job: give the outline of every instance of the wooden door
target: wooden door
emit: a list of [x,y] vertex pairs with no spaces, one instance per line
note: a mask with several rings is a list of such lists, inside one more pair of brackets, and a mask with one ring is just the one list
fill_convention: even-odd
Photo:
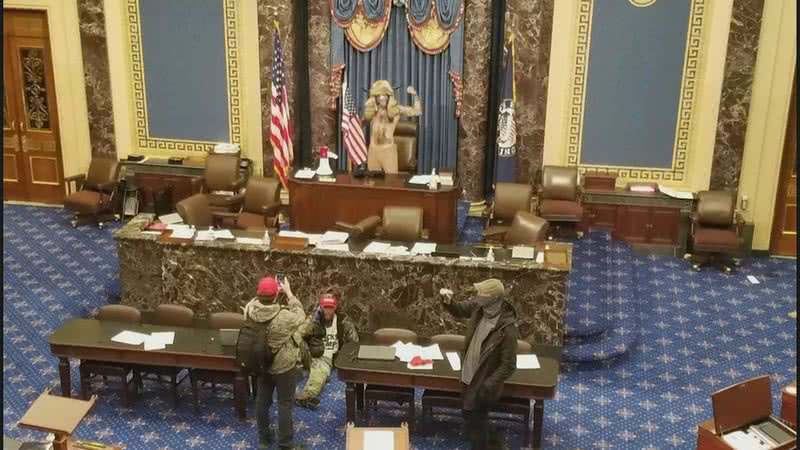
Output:
[[794,87],[791,99],[782,159],[777,192],[770,246],[770,253],[774,255],[787,256],[797,256],[797,173],[796,160],[797,118],[796,87]]
[[675,245],[677,241],[678,228],[680,219],[680,213],[678,209],[670,208],[652,208],[651,220],[649,224],[649,242],[653,244],[670,245]]
[[651,212],[649,207],[633,206],[625,206],[625,211],[623,217],[623,222],[620,227],[622,238],[632,243],[646,243],[648,238],[648,230],[650,222]]
[[13,163],[14,172],[4,169],[4,200],[19,200],[59,204],[64,200],[63,173],[58,124],[58,116],[46,13],[37,11],[4,10],[4,88],[12,123],[4,123],[4,163]]

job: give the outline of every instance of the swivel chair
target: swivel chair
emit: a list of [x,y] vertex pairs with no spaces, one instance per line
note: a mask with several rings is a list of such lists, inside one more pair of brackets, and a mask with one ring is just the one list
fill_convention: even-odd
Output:
[[541,184],[538,188],[538,216],[550,222],[552,231],[561,232],[561,226],[567,225],[580,238],[583,234],[576,229],[577,225],[582,220],[583,210],[580,201],[580,187],[578,183],[578,167],[543,166]]
[[[73,228],[82,223],[96,223],[99,228],[103,228],[105,221],[114,220],[113,203],[119,175],[119,162],[115,159],[104,157],[93,157],[86,175],[82,174],[65,178],[65,182],[67,185],[68,195],[64,203],[64,209],[73,211],[74,216],[70,223]],[[71,181],[76,183],[76,192],[70,192]]]
[[742,227],[744,222],[739,213],[735,210],[736,193],[727,191],[703,191],[698,193],[695,211],[691,214],[691,226],[690,233],[691,253],[684,256],[690,260],[694,270],[700,271],[702,266],[712,264],[721,268],[725,273],[730,274],[738,263],[733,256],[739,253],[742,243]]

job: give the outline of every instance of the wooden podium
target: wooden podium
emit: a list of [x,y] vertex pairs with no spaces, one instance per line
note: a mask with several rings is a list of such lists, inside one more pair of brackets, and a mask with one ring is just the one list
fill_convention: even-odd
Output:
[[92,408],[96,401],[96,395],[87,401],[59,396],[50,395],[49,389],[38,397],[20,420],[18,425],[40,431],[54,434],[53,450],[123,450],[119,447],[106,445],[90,442],[73,441],[70,437],[85,416]]

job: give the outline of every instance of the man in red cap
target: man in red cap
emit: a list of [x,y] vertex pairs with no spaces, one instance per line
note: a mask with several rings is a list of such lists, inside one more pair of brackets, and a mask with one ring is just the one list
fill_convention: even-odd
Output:
[[315,358],[311,358],[309,366],[309,377],[302,391],[297,397],[296,401],[299,406],[312,409],[316,409],[320,403],[319,396],[330,374],[333,363],[333,359],[339,348],[346,343],[359,341],[357,329],[350,319],[338,311],[338,302],[336,296],[332,294],[325,294],[320,298],[319,305],[314,315],[306,321],[304,335],[314,334],[323,335],[324,351],[322,356]]
[[298,372],[296,367],[300,360],[300,346],[299,329],[307,318],[301,302],[292,293],[288,278],[281,281],[271,276],[267,276],[258,281],[257,296],[244,307],[245,318],[261,324],[269,323],[267,335],[267,345],[273,353],[274,357],[267,376],[259,376],[256,403],[256,414],[259,436],[259,449],[267,449],[275,438],[269,424],[270,420],[269,410],[273,401],[273,393],[277,388],[278,406],[278,444],[281,449],[304,449],[294,442],[293,419],[293,411]]

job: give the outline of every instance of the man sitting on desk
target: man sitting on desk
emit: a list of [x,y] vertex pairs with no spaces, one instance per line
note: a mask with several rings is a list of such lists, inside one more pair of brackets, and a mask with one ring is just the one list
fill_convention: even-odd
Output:
[[355,326],[349,318],[343,314],[337,313],[338,302],[335,296],[327,294],[320,299],[318,307],[313,317],[309,318],[304,325],[304,334],[317,335],[323,335],[324,352],[321,357],[311,358],[308,379],[303,390],[296,398],[296,402],[299,406],[312,409],[316,409],[320,403],[319,396],[330,375],[334,356],[344,344],[352,342],[359,343],[359,336]]
[[445,308],[456,317],[471,319],[465,335],[465,345],[461,376],[464,422],[473,450],[488,448],[489,423],[488,413],[501,396],[505,381],[512,375],[516,368],[516,352],[518,335],[516,309],[504,297],[504,286],[499,279],[488,279],[474,285],[478,294],[473,300],[465,302],[452,302],[453,291],[446,289],[440,290]]

